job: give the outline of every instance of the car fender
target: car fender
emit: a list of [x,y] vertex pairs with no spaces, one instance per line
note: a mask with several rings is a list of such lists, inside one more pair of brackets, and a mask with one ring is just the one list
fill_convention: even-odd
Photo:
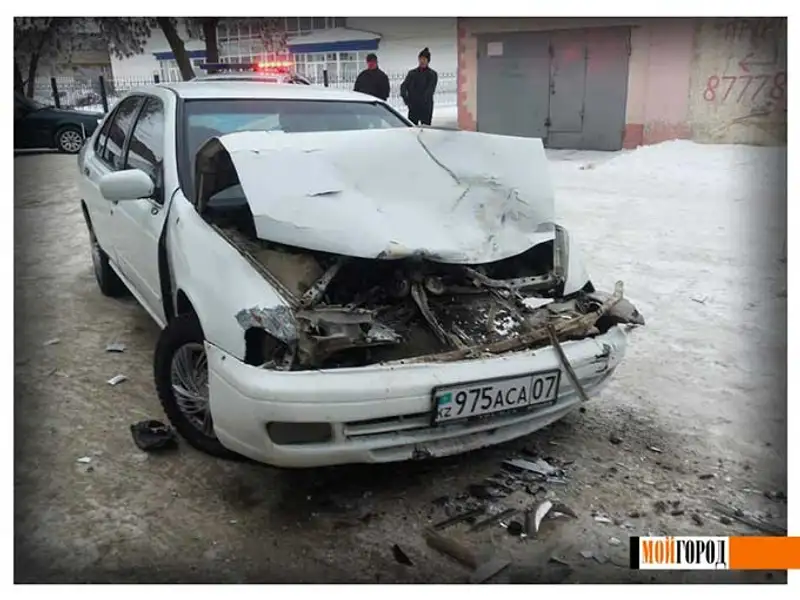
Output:
[[186,296],[199,320],[207,341],[241,360],[245,357],[245,331],[236,319],[238,312],[252,308],[271,308],[288,303],[256,269],[241,252],[226,240],[198,214],[195,208],[179,191],[173,200],[166,227],[166,254],[172,293],[173,309],[177,310],[177,296],[179,292]]

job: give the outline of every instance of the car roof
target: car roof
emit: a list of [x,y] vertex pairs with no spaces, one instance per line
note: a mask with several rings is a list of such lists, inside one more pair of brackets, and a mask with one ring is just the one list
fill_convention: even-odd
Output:
[[303,85],[276,83],[264,86],[264,80],[242,80],[242,81],[205,79],[201,81],[190,81],[160,84],[158,87],[170,89],[180,97],[186,99],[280,99],[346,101],[375,103],[377,98],[364,94],[345,90]]
[[236,72],[214,73],[197,76],[192,82],[205,81],[232,80],[257,80],[282,78],[302,77],[297,74],[289,72],[265,72]]

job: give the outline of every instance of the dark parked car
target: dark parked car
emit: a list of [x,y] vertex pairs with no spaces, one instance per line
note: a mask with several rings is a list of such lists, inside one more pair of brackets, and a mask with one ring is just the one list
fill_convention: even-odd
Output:
[[15,92],[14,97],[14,149],[45,148],[54,148],[64,153],[77,154],[83,146],[84,139],[88,138],[94,132],[104,115],[100,113],[55,108],[25,97]]

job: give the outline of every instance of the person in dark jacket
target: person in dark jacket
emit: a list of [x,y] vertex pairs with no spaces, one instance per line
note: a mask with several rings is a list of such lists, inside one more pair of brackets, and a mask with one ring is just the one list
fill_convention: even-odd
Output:
[[369,53],[366,58],[367,68],[360,73],[355,82],[354,91],[371,95],[384,101],[388,99],[390,92],[390,85],[388,77],[378,66],[378,59],[375,53]]
[[431,57],[430,50],[426,47],[418,54],[418,67],[409,71],[401,86],[400,93],[402,98],[408,109],[408,118],[416,125],[431,125],[434,105],[434,96],[438,80],[438,75],[429,65]]

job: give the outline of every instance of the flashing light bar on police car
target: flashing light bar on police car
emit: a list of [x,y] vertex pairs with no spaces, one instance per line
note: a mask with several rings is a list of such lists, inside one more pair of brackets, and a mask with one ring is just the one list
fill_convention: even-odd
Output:
[[287,73],[295,66],[292,61],[270,61],[268,62],[248,63],[203,63],[198,67],[204,70],[225,71],[246,71],[250,72]]

